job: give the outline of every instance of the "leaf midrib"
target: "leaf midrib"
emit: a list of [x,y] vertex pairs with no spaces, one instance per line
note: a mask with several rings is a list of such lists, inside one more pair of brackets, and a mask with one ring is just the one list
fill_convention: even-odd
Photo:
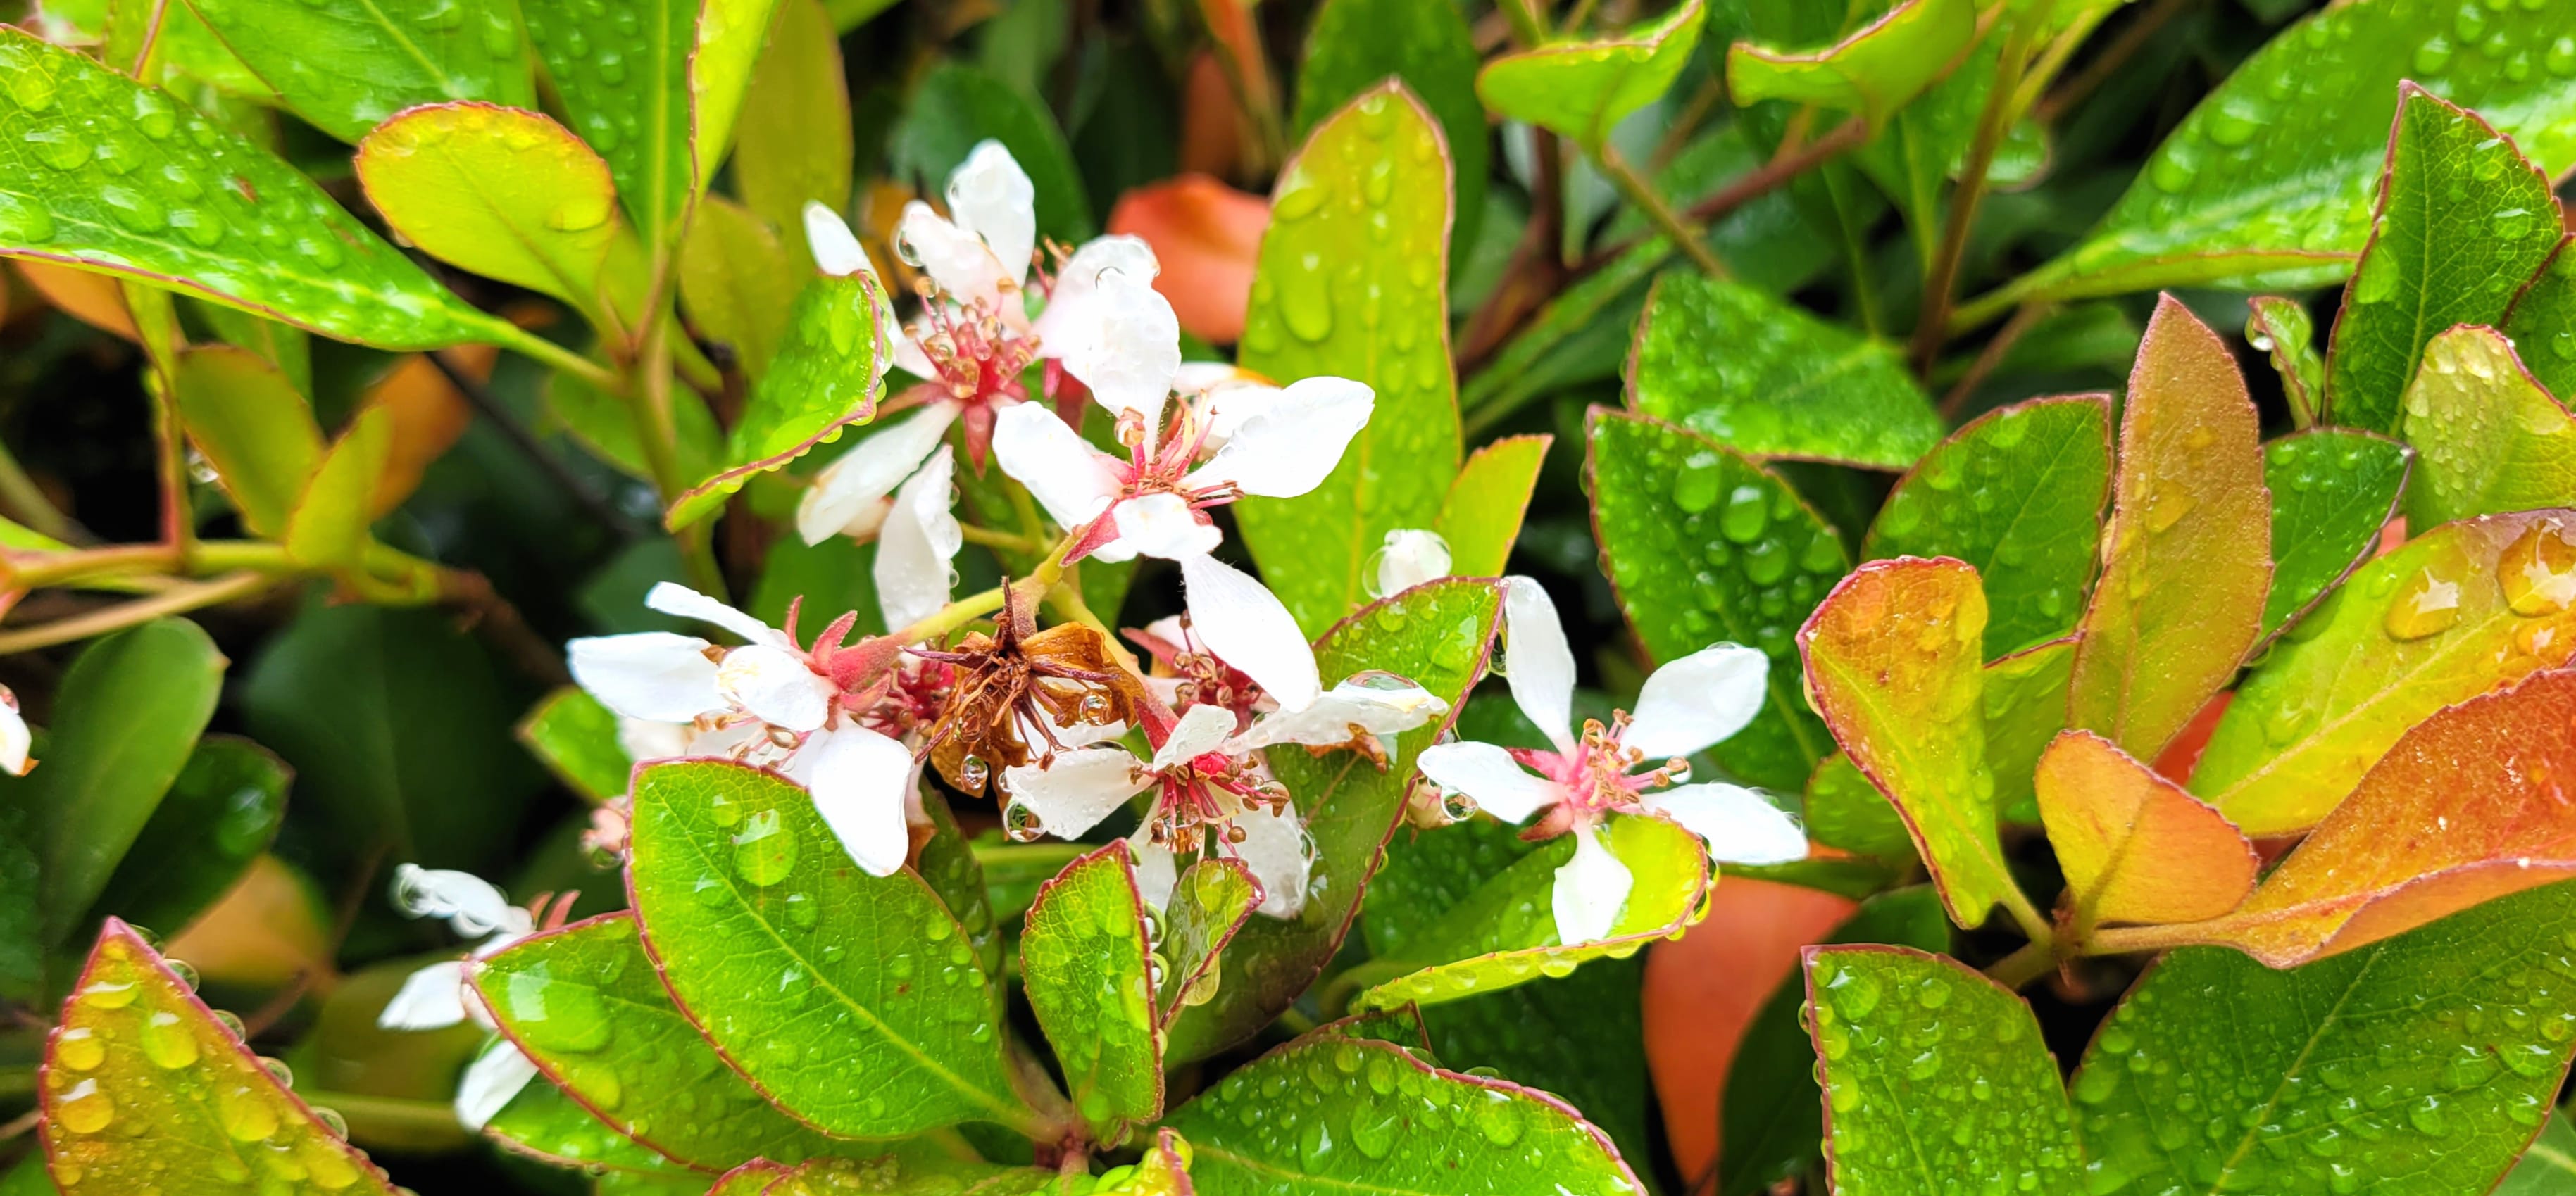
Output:
[[[2328,1031],[2334,1027],[2343,1009],[2385,952],[2374,950],[2368,956],[2303,1044],[2296,1058],[2283,1070],[2280,1083],[2259,1109],[2266,1114],[2277,1107],[2295,1079],[2299,1077],[2306,1062]],[[2202,1190],[2205,1196],[2218,1196],[2228,1188],[2228,1180],[2257,1143],[2257,1130],[2247,1129],[2221,1165],[2218,1178]],[[2254,1123],[2258,1127],[2266,1123],[2267,1118],[2258,1117]]]

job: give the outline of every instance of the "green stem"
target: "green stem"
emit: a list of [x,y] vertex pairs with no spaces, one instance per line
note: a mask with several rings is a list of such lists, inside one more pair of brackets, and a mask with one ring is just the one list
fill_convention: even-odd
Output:
[[1032,555],[1041,550],[1041,545],[1025,537],[1011,533],[995,531],[978,526],[961,524],[960,531],[965,542],[976,544],[1002,551],[1023,555]]
[[1706,244],[1698,226],[1683,219],[1626,161],[1616,148],[1605,143],[1599,146],[1586,146],[1586,150],[1601,173],[1703,272],[1711,277],[1722,279],[1730,277],[1729,271]]
[[582,355],[526,330],[496,319],[491,326],[491,343],[511,349],[560,371],[574,375],[609,393],[622,393],[625,389],[624,381],[614,372]]
[[348,1122],[353,1140],[417,1141],[420,1131],[453,1131],[457,1142],[469,1141],[472,1136],[456,1121],[452,1106],[446,1102],[393,1098],[320,1090],[306,1090],[297,1094],[306,1104],[334,1109]]
[[1985,969],[1987,976],[2008,988],[2016,990],[2050,972],[2055,966],[2054,950],[2051,944],[2035,940],[2026,944],[2015,952]]
[[2037,29],[2045,22],[2051,4],[2044,0],[2010,28],[1949,209],[1941,242],[1926,275],[1921,310],[1911,348],[1911,358],[1918,374],[1928,375],[1931,364],[1947,336],[1949,310],[1974,217],[1985,192],[1990,170],[2003,138],[2020,111],[2016,103]]
[[10,633],[0,633],[0,657],[89,638],[156,619],[244,597],[274,583],[277,579],[265,573],[247,571],[212,580],[169,589],[154,595]]
[[82,538],[82,531],[54,505],[5,445],[0,445],[0,508],[5,508],[10,517],[34,531],[56,540],[68,542]]
[[1536,48],[1548,41],[1548,35],[1536,0],[1499,0],[1496,6],[1508,25],[1513,42],[1522,49]]

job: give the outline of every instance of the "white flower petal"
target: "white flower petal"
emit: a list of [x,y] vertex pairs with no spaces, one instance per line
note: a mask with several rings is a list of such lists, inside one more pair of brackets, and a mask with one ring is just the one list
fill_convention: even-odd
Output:
[[1608,849],[1594,829],[1579,827],[1573,833],[1577,842],[1573,859],[1556,869],[1552,897],[1552,907],[1561,945],[1570,946],[1608,938],[1633,886],[1632,872]]
[[1002,785],[1012,800],[1033,812],[1045,833],[1068,839],[1082,835],[1151,781],[1132,754],[1120,747],[1100,747],[1057,753],[1051,762],[1012,766],[1003,770]]
[[1315,701],[1322,689],[1311,647],[1282,602],[1257,580],[1208,555],[1180,558],[1188,608],[1196,640],[1216,656],[1256,681],[1284,709],[1299,710]]
[[460,1024],[468,1017],[462,994],[465,963],[461,960],[443,960],[414,971],[380,1012],[376,1023],[379,1028],[390,1030],[432,1030]]
[[688,722],[703,713],[723,709],[725,702],[716,685],[717,666],[703,654],[710,645],[705,639],[665,632],[649,632],[575,639],[566,644],[570,671],[579,685],[613,712],[631,718],[664,723]]
[[1530,578],[1513,575],[1504,579],[1505,660],[1509,690],[1522,713],[1552,740],[1560,753],[1571,752],[1576,745],[1572,732],[1572,697],[1576,679],[1574,658],[1554,606],[1546,591]]
[[751,644],[765,644],[781,648],[790,646],[783,633],[732,606],[677,583],[660,582],[649,591],[645,601],[648,608],[667,614],[712,623],[729,631]]
[[1075,344],[1089,345],[1096,341],[1102,316],[1098,308],[1098,282],[1105,272],[1150,283],[1159,274],[1159,265],[1149,244],[1131,234],[1099,237],[1080,246],[1059,271],[1047,303],[1033,325],[1043,356],[1060,358]]
[[621,749],[629,761],[638,762],[676,757],[688,754],[695,729],[689,724],[638,719],[618,716],[617,737]]
[[1419,529],[1396,529],[1388,532],[1375,561],[1376,596],[1389,596],[1449,575],[1452,564],[1451,552],[1445,540],[1436,532]]
[[1223,448],[1205,465],[1189,474],[1188,484],[1197,488],[1231,481],[1249,494],[1291,498],[1310,492],[1334,470],[1354,436],[1369,422],[1375,394],[1366,384],[1323,375],[1293,383],[1233,429]]
[[878,275],[872,262],[848,225],[836,211],[821,202],[808,200],[802,210],[806,240],[818,270],[827,275],[846,276],[857,274]]
[[927,381],[941,376],[937,366],[922,347],[918,336],[904,331],[894,317],[891,300],[883,305],[882,321],[886,327],[898,329],[893,337],[893,365],[915,378]]
[[916,778],[911,752],[896,740],[863,728],[846,725],[811,737],[798,754],[799,771],[811,770],[808,788],[816,810],[853,861],[873,876],[887,876],[904,866],[910,844],[906,822],[906,797]]
[[872,513],[872,508],[904,479],[918,470],[939,444],[961,409],[955,402],[943,399],[929,403],[904,421],[868,435],[818,474],[799,502],[796,519],[799,536],[810,546],[836,535],[853,532],[853,523]]
[[1447,713],[1448,703],[1420,687],[1380,674],[1345,679],[1301,711],[1276,711],[1260,717],[1250,729],[1225,745],[1233,754],[1281,743],[1296,743],[1321,747],[1342,745],[1354,739],[1354,729],[1364,735],[1385,736],[1416,728]]
[[1620,739],[1623,746],[1641,751],[1649,761],[1694,754],[1737,733],[1753,719],[1762,707],[1769,660],[1759,649],[1722,643],[1665,664],[1645,680],[1630,724]]
[[1222,532],[1192,509],[1186,499],[1165,490],[1120,500],[1112,509],[1120,543],[1134,552],[1163,559],[1176,560],[1211,553],[1222,540]]
[[949,179],[944,192],[957,225],[981,237],[1014,287],[1025,279],[1036,243],[1033,183],[1004,146],[997,140],[987,139],[978,143]]
[[18,707],[14,695],[0,687],[0,770],[16,776],[25,776],[32,766],[29,756],[32,744],[32,734]]
[[445,919],[456,934],[468,938],[480,938],[497,933],[526,934],[534,922],[528,910],[511,905],[501,891],[482,879],[461,871],[424,869],[407,862],[396,867],[392,892],[392,904],[407,916]]
[[1150,285],[1150,281],[1113,268],[1100,273],[1094,294],[1081,304],[1085,323],[1064,329],[1060,350],[1065,368],[1092,389],[1098,402],[1113,412],[1137,411],[1149,430],[1154,429],[1180,365],[1178,320],[1168,301]]
[[1163,770],[1218,749],[1234,731],[1236,718],[1232,711],[1219,706],[1197,705],[1185,710],[1151,760],[1150,768]]
[[897,242],[904,254],[932,277],[937,286],[962,304],[985,304],[999,311],[1001,288],[1010,277],[985,240],[939,216],[929,205],[917,200],[907,203],[897,225]]
[[800,732],[816,730],[824,725],[837,690],[829,680],[814,672],[801,655],[765,645],[750,645],[729,650],[718,667],[717,686],[734,705],[773,726]]
[[1297,918],[1305,903],[1312,869],[1312,850],[1305,829],[1293,808],[1287,808],[1274,815],[1265,811],[1247,811],[1234,819],[1234,825],[1244,830],[1247,837],[1233,848],[1262,887],[1263,899],[1256,912],[1282,920]]
[[460,1080],[453,1107],[458,1123],[469,1131],[478,1132],[512,1100],[539,1072],[538,1066],[507,1039],[493,1042],[467,1069]]
[[1126,840],[1135,858],[1135,872],[1139,895],[1148,908],[1159,913],[1168,906],[1177,881],[1178,868],[1173,852],[1152,842],[1150,835],[1151,826],[1141,826]]
[[1719,862],[1753,865],[1786,863],[1804,859],[1808,853],[1807,837],[1796,821],[1753,790],[1719,782],[1683,786],[1645,794],[1638,804],[1647,811],[1668,817],[1706,840],[1711,858]]
[[1563,792],[1561,785],[1523,769],[1504,749],[1488,743],[1460,741],[1426,747],[1415,761],[1423,775],[1442,787],[1465,793],[1485,811],[1506,822],[1521,823],[1543,807],[1561,800]]
[[1026,486],[1057,524],[1070,530],[1097,516],[1119,492],[1119,482],[1111,470],[1112,460],[1092,447],[1043,403],[1023,403],[1001,412],[996,418],[992,441],[993,456],[1005,473]]
[[954,470],[953,451],[944,443],[898,492],[890,514],[881,529],[872,571],[886,627],[902,628],[941,609],[948,602],[955,579],[952,562],[963,544],[963,531],[951,508]]

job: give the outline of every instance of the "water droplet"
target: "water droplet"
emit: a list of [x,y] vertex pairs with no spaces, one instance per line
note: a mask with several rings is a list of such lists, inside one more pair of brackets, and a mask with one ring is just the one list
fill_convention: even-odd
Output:
[[1287,271],[1281,281],[1280,305],[1290,333],[1308,343],[1320,343],[1331,335],[1334,324],[1334,315],[1325,277],[1325,264],[1320,253],[1309,253]]
[[104,1130],[114,1121],[115,1105],[94,1079],[83,1079],[67,1091],[54,1111],[54,1118],[62,1127],[78,1134],[95,1134]]
[[778,810],[757,811],[747,819],[743,829],[733,836],[736,869],[747,882],[762,887],[773,885],[787,878],[793,870],[799,852],[795,833],[784,826]]
[[24,140],[34,147],[33,152],[40,162],[54,169],[66,171],[76,169],[90,161],[90,147],[67,125],[56,124],[31,128],[24,135]]
[[104,1060],[104,1044],[91,1029],[84,1027],[64,1029],[55,1039],[53,1061],[74,1071],[87,1071],[98,1067]]
[[1685,512],[1694,514],[1704,511],[1714,504],[1717,498],[1721,475],[1716,454],[1707,452],[1692,454],[1675,475],[1673,483],[1673,502]]
[[1761,536],[1768,519],[1768,504],[1766,495],[1761,487],[1748,484],[1734,488],[1720,517],[1720,530],[1726,538],[1739,544],[1748,544]]
[[199,1045],[192,1028],[178,1014],[163,1010],[155,1010],[147,1016],[141,1035],[141,1043],[144,1054],[152,1063],[166,1070],[177,1070],[194,1065],[200,1057]]
[[2553,521],[2541,521],[2532,526],[2506,548],[2498,560],[2500,587],[2509,606],[2516,614],[2531,617],[2553,614],[2566,610],[2576,599],[2576,546],[2569,545]]
[[2439,578],[2427,567],[2416,571],[2389,601],[2384,618],[2385,630],[2390,637],[2402,641],[2418,640],[2441,632],[2456,624],[2460,616],[2460,589],[2457,583]]
[[83,1004],[96,1009],[118,1009],[132,1004],[137,995],[136,985],[130,981],[117,981],[101,980],[90,983],[81,990],[80,997]]
[[58,88],[48,69],[39,62],[26,64],[8,75],[5,86],[13,99],[29,113],[39,113],[52,108]]

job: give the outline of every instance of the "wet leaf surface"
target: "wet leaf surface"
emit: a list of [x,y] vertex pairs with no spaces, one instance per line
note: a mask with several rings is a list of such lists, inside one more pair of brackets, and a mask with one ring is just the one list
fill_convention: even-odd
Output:
[[1437,119],[1456,168],[1456,243],[1471,244],[1475,239],[1491,169],[1489,132],[1475,89],[1480,60],[1468,23],[1456,5],[1438,0],[1334,0],[1319,7],[1308,27],[1306,50],[1297,80],[1294,127],[1302,133],[1330,115],[1335,109],[1391,75],[1399,78]]
[[516,8],[504,0],[382,0],[351,6],[278,5],[255,0],[188,0],[188,7],[299,116],[343,141],[355,142],[370,129],[402,109],[441,101],[476,100],[533,109],[536,95]]
[[1502,575],[1520,531],[1545,457],[1554,440],[1548,435],[1506,437],[1487,444],[1470,455],[1451,484],[1434,527],[1449,545],[1452,575],[1473,577]]
[[709,516],[757,473],[778,469],[823,443],[836,439],[848,426],[873,420],[898,330],[879,327],[881,286],[871,274],[842,277],[811,275],[792,304],[784,336],[767,372],[758,381],[728,439],[724,467],[704,478],[674,502],[664,521],[674,530]]
[[2406,392],[2402,431],[2421,456],[2419,475],[2407,493],[2405,507],[2410,526],[2429,528],[2445,522],[2490,514],[2576,505],[2576,418],[2535,380],[2505,336],[2483,327],[2462,327],[2440,333],[2425,348],[2422,366]]
[[2549,263],[2517,296],[2506,318],[2505,329],[2526,356],[2528,369],[2562,402],[2576,395],[2576,253],[2570,250],[2568,241],[2562,241]]
[[599,802],[624,794],[633,763],[617,736],[617,717],[585,691],[571,685],[552,692],[526,715],[516,729],[518,739],[562,781],[588,800]]
[[2396,441],[2358,430],[2319,428],[2273,440],[2264,446],[2264,479],[2272,500],[2273,583],[2264,608],[2263,635],[2276,635],[2370,556],[2409,482],[2415,455]]
[[2038,806],[2068,885],[2075,925],[2085,928],[2100,922],[2169,922],[2213,918],[2233,909],[2253,888],[2259,859],[2251,843],[2221,814],[2095,734],[2075,730],[2059,737],[2040,758],[2035,776]]
[[1972,0],[1905,0],[1831,46],[1811,52],[1788,52],[1741,41],[1726,53],[1726,78],[1730,94],[1740,106],[1775,98],[1861,116],[1877,125],[1941,77],[1978,35],[1977,7]]
[[1021,972],[1030,1004],[1055,1051],[1075,1106],[1105,1140],[1114,1140],[1119,1123],[1149,1121],[1160,1114],[1163,1099],[1162,1038],[1155,1011],[1153,944],[1129,846],[1120,840],[1080,858],[1039,889],[1020,942]]
[[1702,0],[1687,0],[1660,18],[1632,29],[1625,37],[1587,41],[1564,41],[1503,56],[1488,64],[1477,78],[1477,91],[1489,109],[1507,119],[1523,121],[1574,139],[1581,144],[1599,146],[1626,117],[1663,96],[1689,61],[1701,38]]
[[620,228],[609,164],[562,125],[537,112],[485,104],[450,103],[411,109],[371,130],[359,143],[355,169],[370,201],[400,236],[432,255],[478,274],[555,296],[595,316],[604,308],[601,274]]

